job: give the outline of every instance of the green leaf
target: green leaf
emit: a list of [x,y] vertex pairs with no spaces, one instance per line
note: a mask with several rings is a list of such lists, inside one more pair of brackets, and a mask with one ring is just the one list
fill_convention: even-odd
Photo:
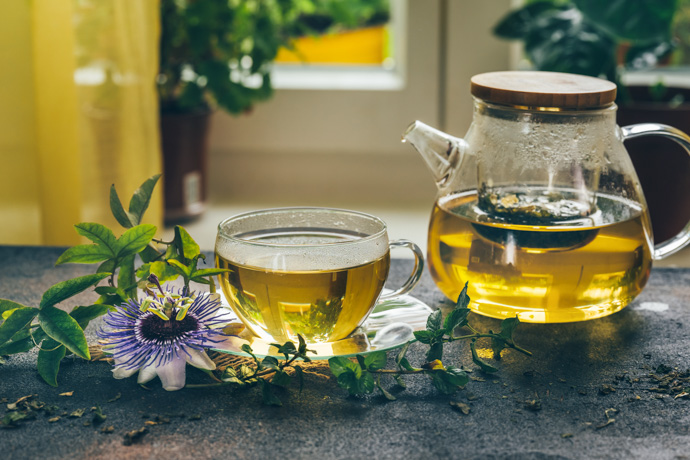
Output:
[[149,205],[155,186],[161,175],[157,174],[146,180],[134,193],[129,204],[129,215],[135,219],[134,224],[138,224],[142,221],[143,216]]
[[398,385],[404,389],[408,388],[407,387],[406,383],[403,378],[403,376],[398,374],[399,375],[395,375],[394,377]]
[[106,277],[110,276],[110,273],[96,273],[63,281],[52,286],[43,294],[39,307],[41,309],[46,307],[55,305],[83,291],[96,284]]
[[385,351],[378,351],[376,352],[370,353],[366,356],[364,361],[366,369],[373,371],[381,369],[385,367],[387,362],[387,355]]
[[588,20],[607,33],[619,39],[635,43],[667,40],[671,34],[671,24],[678,5],[678,0],[636,0],[632,2],[628,0],[572,0]]
[[134,267],[135,257],[133,254],[122,259],[120,263],[120,268],[118,274],[118,286],[123,290],[126,295],[126,298],[135,299],[137,295],[137,290]]
[[156,261],[161,258],[163,254],[150,244],[143,250],[139,254],[143,262],[147,263]]
[[428,351],[426,357],[428,363],[435,360],[441,360],[443,355],[443,342],[434,342],[430,347]]
[[329,367],[334,376],[338,377],[345,373],[352,372],[356,378],[360,377],[362,373],[362,367],[357,363],[353,362],[349,359],[344,357],[333,357],[328,360]]
[[398,366],[401,368],[405,370],[412,371],[416,370],[415,369],[409,362],[407,358],[404,357],[399,361]]
[[463,388],[468,383],[469,379],[465,372],[455,367],[450,366],[444,370],[436,370],[431,372],[432,382],[435,387],[444,394],[452,394]]
[[508,347],[508,344],[513,344],[513,334],[519,324],[519,319],[517,317],[504,319],[501,323],[501,331],[498,337],[491,337],[491,346],[495,359],[500,359],[502,350]]
[[317,354],[316,350],[311,350],[307,349],[307,344],[304,338],[301,334],[298,334],[298,340],[299,344],[298,346],[297,355],[302,358],[305,362],[309,362],[312,360],[311,359],[307,357],[307,353],[311,352],[309,353]]
[[363,355],[356,355],[355,357],[359,365],[362,369],[366,369],[365,359]]
[[459,387],[463,387],[469,382],[469,378],[466,372],[461,369],[454,366],[448,366],[446,369],[446,378],[453,383]]
[[31,307],[26,307],[22,306],[22,307],[6,311],[11,311],[11,313],[0,326],[0,345],[2,345],[9,341],[15,334],[29,325],[34,318],[38,314],[38,309]]
[[276,347],[279,353],[283,354],[287,360],[291,354],[292,355],[293,355],[297,353],[297,349],[293,343],[289,341],[282,345],[276,343],[272,343],[271,346]]
[[426,331],[414,331],[413,333],[416,339],[420,342],[424,344],[430,344],[432,340],[435,336],[433,332],[428,331],[424,330]]
[[303,389],[304,383],[303,369],[300,366],[296,365],[293,367],[297,376],[299,385],[299,393],[301,394]]
[[357,382],[358,384],[358,394],[368,394],[372,393],[375,389],[375,382],[372,374],[367,372],[363,372],[361,378],[359,378]]
[[48,338],[42,342],[38,355],[37,363],[37,367],[39,374],[45,382],[52,386],[57,387],[57,376],[59,369],[61,360],[63,359],[66,353],[66,347],[52,339]]
[[67,313],[59,309],[52,306],[45,306],[40,311],[38,315],[39,322],[42,328],[48,336],[66,346],[70,351],[83,358],[89,360],[90,356],[87,342],[83,331],[76,320]]
[[150,274],[155,274],[161,283],[171,281],[177,279],[179,275],[178,271],[170,265],[164,261],[156,261],[141,266],[136,272],[138,279],[148,279]]
[[473,340],[470,344],[472,359],[475,364],[479,366],[482,371],[486,373],[493,373],[498,372],[499,369],[487,363],[481,359],[478,355],[476,350],[476,346]]
[[455,309],[464,309],[468,308],[470,302],[470,298],[467,293],[468,287],[468,282],[466,282],[460,294],[459,295],[457,300]]
[[178,273],[182,275],[186,278],[188,278],[191,276],[192,268],[189,267],[185,265],[179,261],[175,259],[168,259],[167,262],[170,266],[174,268]]
[[59,265],[67,263],[84,263],[84,264],[100,262],[106,260],[111,259],[113,255],[110,250],[102,246],[91,244],[86,245],[79,245],[69,248],[59,256],[55,265]]
[[266,356],[261,362],[262,367],[268,369],[279,371],[280,369],[278,360],[275,358],[270,356]]
[[448,314],[444,322],[443,328],[446,334],[451,335],[456,328],[465,326],[468,322],[468,316],[471,311],[467,308],[456,308]]
[[263,403],[267,405],[278,406],[282,406],[282,402],[280,400],[273,392],[271,384],[265,380],[261,379]]
[[7,299],[0,299],[0,317],[1,317],[3,313],[10,310],[14,310],[20,308],[25,308],[26,306]]
[[35,345],[34,341],[30,337],[19,340],[14,340],[6,343],[0,347],[0,356],[5,355],[9,355],[21,353],[31,350]]
[[412,342],[407,342],[399,351],[395,358],[396,364],[400,365],[401,362],[405,357],[411,343]]
[[427,319],[426,330],[433,332],[437,331],[441,329],[442,319],[442,313],[440,309],[431,313]]
[[110,311],[110,307],[100,304],[96,304],[88,306],[77,306],[68,314],[73,318],[74,318],[82,329],[85,329],[92,320],[104,315]]
[[175,227],[175,243],[177,246],[179,252],[185,259],[190,260],[199,255],[200,255],[200,248],[199,246],[184,228],[179,225]]
[[538,17],[524,41],[525,52],[538,70],[566,72],[597,77],[603,75],[611,77],[615,76],[616,64],[615,45],[610,36],[601,33],[590,22],[582,20],[582,15],[576,10],[572,8],[563,11],[555,10],[546,12]]
[[76,224],[75,228],[78,234],[87,238],[98,245],[109,250],[112,256],[115,256],[117,245],[117,239],[111,230],[107,227],[101,224],[85,222],[85,223]]
[[243,344],[241,347],[241,351],[248,354],[254,358],[256,361],[256,358],[250,345],[248,344]]
[[213,276],[229,272],[231,272],[234,270],[229,269],[210,268],[206,269],[202,269],[196,270],[192,273],[195,278],[198,277],[202,277]]
[[118,240],[117,245],[118,249],[117,254],[117,258],[124,258],[130,255],[135,254],[145,249],[154,237],[157,229],[154,225],[146,224],[141,224],[127,230]]
[[[677,46],[676,42],[672,40],[630,47],[625,56],[624,62],[627,70],[645,70],[657,66],[661,60],[669,56]],[[662,84],[663,89],[669,89],[663,83]],[[659,100],[652,95],[654,100],[657,101]]]
[[97,273],[106,273],[109,275],[115,272],[116,268],[116,260],[114,259],[109,259],[111,260],[107,260],[100,265],[97,270]]
[[563,8],[556,5],[551,1],[539,1],[530,3],[523,7],[512,11],[502,18],[494,28],[492,32],[500,38],[509,39],[523,39],[533,26],[535,19],[546,11]]
[[504,339],[512,340],[514,332],[519,324],[519,320],[517,316],[516,317],[504,319],[501,323],[501,329],[500,336],[506,338]]
[[383,395],[387,400],[392,401],[396,400],[397,398],[381,386],[379,379],[377,379],[376,382],[376,387],[381,391]]
[[126,228],[130,228],[137,224],[136,218],[125,211],[119,198],[115,188],[115,184],[112,184],[110,190],[110,205],[111,211],[113,215],[120,225]]
[[286,372],[282,371],[277,371],[271,380],[271,384],[279,386],[286,388],[288,387],[291,381],[291,378]]

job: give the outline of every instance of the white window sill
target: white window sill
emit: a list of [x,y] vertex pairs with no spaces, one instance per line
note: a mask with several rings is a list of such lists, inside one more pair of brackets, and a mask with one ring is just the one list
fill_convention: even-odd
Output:
[[355,66],[351,67],[337,66],[309,66],[296,64],[298,65],[275,65],[272,71],[271,76],[273,87],[277,89],[310,90],[355,90],[388,91],[398,91],[404,89],[404,79],[398,72],[377,67],[369,67]]
[[690,88],[690,67],[669,67],[643,71],[639,71],[627,72],[622,75],[622,82],[628,86],[650,86],[662,82],[666,87],[683,88]]

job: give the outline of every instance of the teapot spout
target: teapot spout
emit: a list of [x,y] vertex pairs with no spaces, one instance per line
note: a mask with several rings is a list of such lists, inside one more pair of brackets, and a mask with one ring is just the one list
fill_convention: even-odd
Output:
[[408,142],[421,154],[432,173],[438,187],[441,188],[447,183],[454,172],[458,169],[467,146],[467,143],[462,139],[451,136],[419,121],[415,121],[406,129],[403,135],[402,142]]

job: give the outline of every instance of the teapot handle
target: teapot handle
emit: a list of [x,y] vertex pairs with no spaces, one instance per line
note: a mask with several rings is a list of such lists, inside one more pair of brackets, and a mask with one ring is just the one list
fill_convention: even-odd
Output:
[[[690,137],[682,131],[676,128],[667,125],[654,123],[641,123],[623,127],[621,128],[623,141],[647,135],[655,135],[668,138],[678,143],[690,154]],[[675,236],[659,244],[655,245],[653,255],[653,260],[659,260],[677,252],[690,243],[690,222],[688,222],[682,230]]]

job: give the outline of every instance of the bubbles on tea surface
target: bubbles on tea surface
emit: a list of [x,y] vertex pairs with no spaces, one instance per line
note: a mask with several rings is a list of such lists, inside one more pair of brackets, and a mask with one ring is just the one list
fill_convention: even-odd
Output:
[[354,237],[345,235],[326,233],[318,233],[314,232],[306,234],[298,233],[291,233],[273,234],[250,239],[252,241],[261,243],[285,245],[317,245],[347,241],[351,241],[355,239]]
[[257,231],[236,236],[235,239],[216,239],[216,253],[225,259],[242,265],[271,270],[300,270],[304,271],[335,270],[361,265],[384,257],[388,251],[388,240],[386,235],[372,239],[365,239],[364,234],[353,231],[305,228],[288,228]]

